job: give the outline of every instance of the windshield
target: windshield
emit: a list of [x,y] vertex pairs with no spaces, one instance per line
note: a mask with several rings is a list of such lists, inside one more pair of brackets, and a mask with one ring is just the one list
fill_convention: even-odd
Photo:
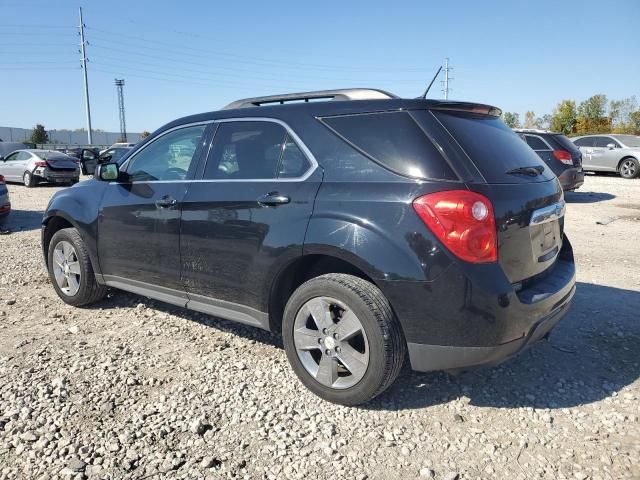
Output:
[[640,147],[640,136],[628,135],[615,135],[613,137],[623,143],[625,146],[630,147]]

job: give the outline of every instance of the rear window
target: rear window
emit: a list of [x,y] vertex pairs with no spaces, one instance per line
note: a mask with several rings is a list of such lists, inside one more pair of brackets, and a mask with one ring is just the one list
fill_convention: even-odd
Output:
[[454,180],[459,180],[451,168],[435,146],[407,112],[382,112],[384,113],[363,114],[322,118],[322,121],[341,137],[377,163],[394,172],[406,176],[420,178]]
[[[551,179],[553,175],[536,153],[523,142],[521,137],[503,123],[498,117],[476,114],[433,110],[434,114],[465,151],[488,183],[502,183],[544,181]],[[506,174],[508,172],[523,167],[535,167],[540,166],[544,168],[543,174],[533,177]]]
[[579,149],[570,139],[563,135],[557,134],[559,135],[553,135],[553,139],[563,148],[568,151],[574,153],[580,153]]

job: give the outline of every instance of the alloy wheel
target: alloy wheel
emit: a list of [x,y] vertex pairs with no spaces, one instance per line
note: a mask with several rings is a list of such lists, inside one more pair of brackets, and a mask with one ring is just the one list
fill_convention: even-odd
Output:
[[74,247],[70,242],[64,241],[60,241],[55,247],[53,253],[53,271],[56,282],[60,290],[67,296],[75,296],[80,287],[81,273],[81,269],[77,253]]
[[636,172],[636,167],[637,169],[635,162],[632,160],[627,160],[622,163],[621,168],[621,175],[624,177],[632,177],[634,176]]
[[353,311],[342,302],[330,297],[315,297],[306,302],[297,313],[294,324],[293,338],[297,354],[306,371],[321,384],[327,387],[338,389],[345,389],[356,385],[365,375],[369,362],[369,345],[363,325]]

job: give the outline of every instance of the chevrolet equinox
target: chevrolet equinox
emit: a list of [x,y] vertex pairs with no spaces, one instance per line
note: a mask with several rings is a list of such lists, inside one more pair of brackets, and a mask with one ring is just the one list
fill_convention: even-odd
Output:
[[386,389],[396,378],[408,353],[411,368],[418,371],[461,369],[502,362],[546,335],[567,312],[575,291],[575,269],[571,245],[563,232],[565,205],[559,180],[537,155],[500,120],[500,109],[476,103],[400,98],[378,89],[344,89],[238,100],[219,111],[185,117],[162,127],[126,155],[123,162],[99,164],[94,178],[54,194],[43,218],[42,246],[51,282],[63,302],[80,307],[102,299],[109,286],[281,334],[292,369],[307,388],[327,401],[348,405],[363,404]]

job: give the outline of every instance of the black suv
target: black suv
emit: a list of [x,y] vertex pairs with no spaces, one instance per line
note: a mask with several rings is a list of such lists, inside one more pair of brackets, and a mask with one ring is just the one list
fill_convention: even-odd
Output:
[[522,129],[515,130],[532,149],[536,152],[559,179],[564,191],[573,191],[583,185],[584,181],[584,173],[582,169],[582,154],[578,147],[570,140],[565,135],[544,130]]
[[561,186],[555,176],[526,144],[500,120],[500,110],[491,106],[461,102],[398,98],[380,90],[351,89],[240,100],[220,111],[186,117],[162,127],[133,150],[124,163],[99,164],[95,178],[54,194],[43,218],[42,245],[52,284],[64,302],[79,306],[98,301],[113,287],[281,334],[293,370],[310,390],[328,401],[349,405],[364,403],[387,388],[398,374],[408,351],[412,368],[420,371],[456,369],[498,363],[546,335],[567,312],[575,290],[575,269],[571,245],[563,233],[565,205]]

